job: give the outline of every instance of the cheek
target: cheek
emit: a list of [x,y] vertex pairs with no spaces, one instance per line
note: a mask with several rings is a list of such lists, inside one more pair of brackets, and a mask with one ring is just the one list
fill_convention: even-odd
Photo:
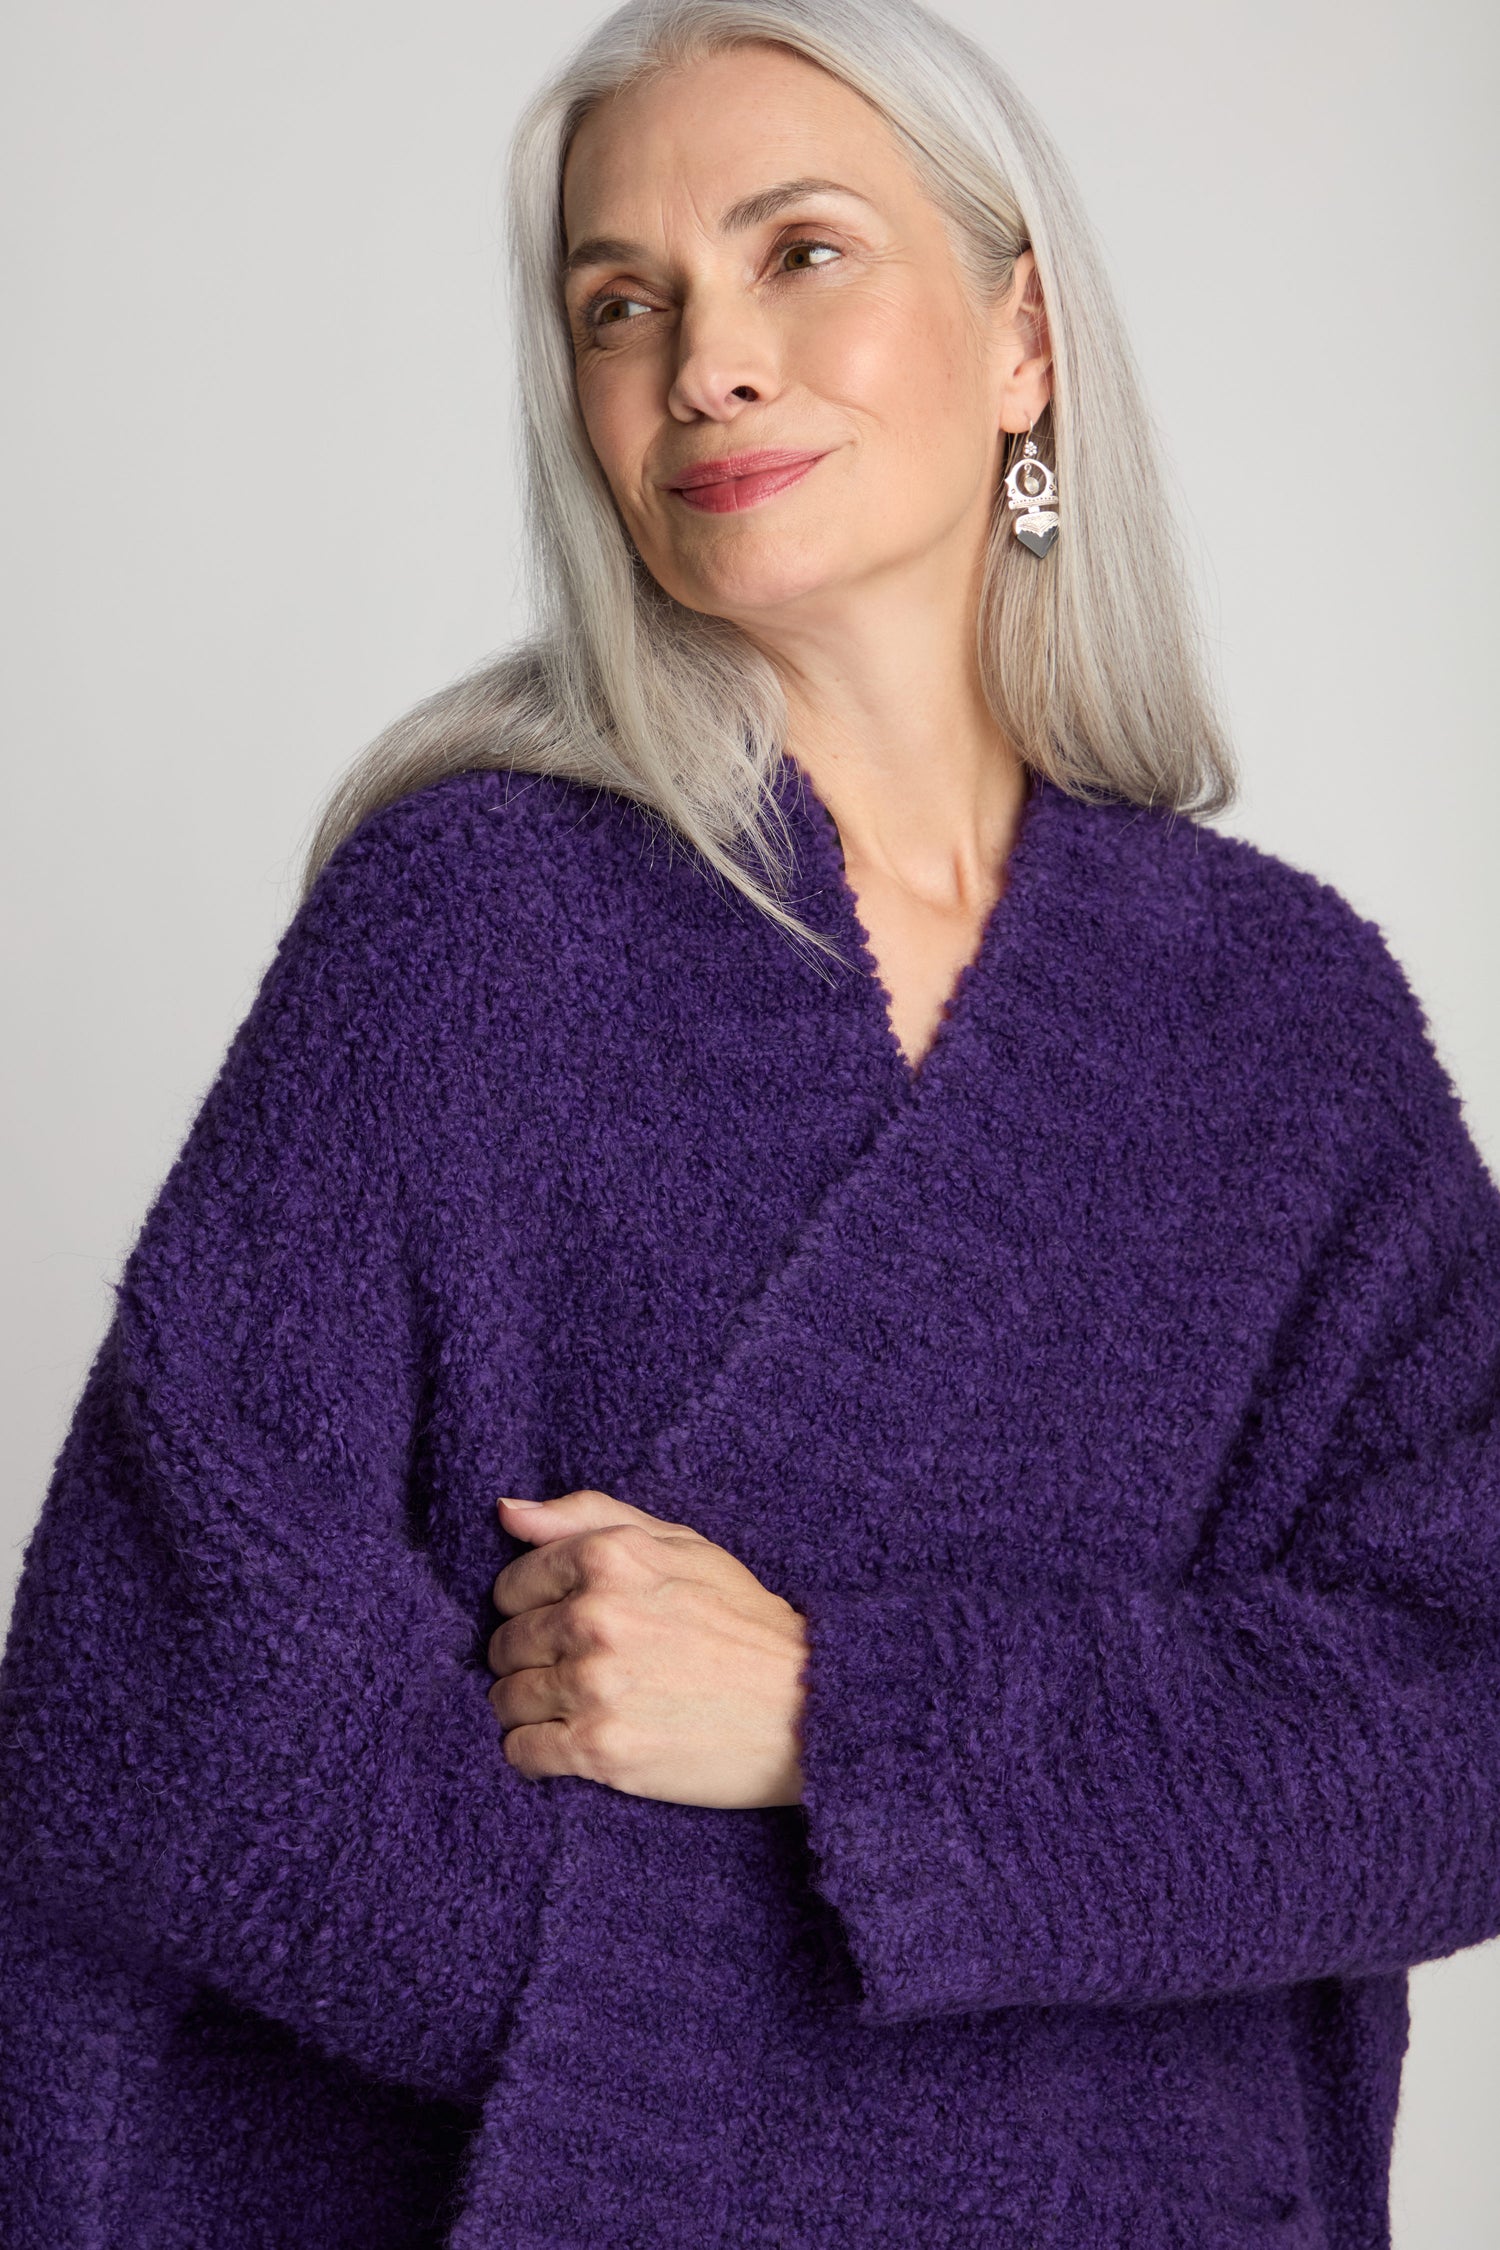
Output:
[[652,388],[622,362],[593,369],[578,378],[577,393],[586,434],[620,506],[628,513],[634,513],[640,484],[640,469],[655,423]]
[[865,301],[840,310],[807,335],[803,376],[815,394],[840,402],[861,418],[868,438],[931,470],[944,456],[969,466],[988,443],[989,408],[973,337],[945,303]]

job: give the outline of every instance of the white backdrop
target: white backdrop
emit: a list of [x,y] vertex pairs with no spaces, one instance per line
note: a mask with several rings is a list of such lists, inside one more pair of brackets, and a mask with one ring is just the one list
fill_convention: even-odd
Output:
[[[8,1471],[0,1508],[0,1599],[10,1590],[127,1249],[293,908],[298,861],[325,790],[382,724],[520,629],[500,166],[513,114],[544,66],[607,9],[420,0],[10,0],[0,76],[6,354],[0,436],[6,454],[5,911],[10,927],[4,1384]],[[1326,877],[1383,927],[1415,983],[1491,1169],[1500,1173],[1500,897],[1482,862],[1497,838],[1496,605],[1496,11],[1477,0],[1057,0],[1049,8],[952,3],[949,13],[987,41],[1057,133],[1099,226],[1166,442],[1246,780],[1225,826]],[[1396,2250],[1495,2250],[1500,2210],[1500,1941],[1416,1970],[1393,2188]]]

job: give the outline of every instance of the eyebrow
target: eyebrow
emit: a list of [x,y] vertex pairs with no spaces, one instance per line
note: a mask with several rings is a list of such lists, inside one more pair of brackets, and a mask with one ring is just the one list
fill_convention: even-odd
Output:
[[[779,183],[755,192],[727,208],[720,218],[721,232],[739,233],[764,222],[789,204],[817,194],[835,194],[850,197],[871,207],[870,199],[837,181],[814,177],[805,177]],[[645,259],[651,255],[645,246],[618,237],[594,236],[579,243],[562,261],[563,279],[588,266]]]

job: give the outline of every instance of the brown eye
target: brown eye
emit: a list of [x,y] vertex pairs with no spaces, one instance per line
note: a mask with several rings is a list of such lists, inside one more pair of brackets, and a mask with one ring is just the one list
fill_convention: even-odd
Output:
[[632,299],[621,293],[605,293],[592,300],[582,308],[579,317],[585,329],[593,330],[606,325],[623,325],[629,322],[617,320],[606,320],[605,315],[614,307],[634,304],[643,306],[645,310],[651,310],[642,300]]
[[[796,251],[829,250],[837,257],[842,255],[835,245],[816,239],[800,239],[783,245],[780,254],[785,257]],[[806,267],[799,270],[817,270]]]

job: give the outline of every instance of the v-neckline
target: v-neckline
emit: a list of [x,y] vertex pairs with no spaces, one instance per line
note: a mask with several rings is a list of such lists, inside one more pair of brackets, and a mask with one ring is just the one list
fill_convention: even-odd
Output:
[[[1006,863],[1001,891],[986,916],[974,951],[961,966],[922,1057],[914,1064],[902,1046],[894,1025],[892,999],[859,911],[858,897],[848,877],[836,823],[805,768],[785,752],[775,790],[795,830],[799,825],[808,845],[810,869],[822,878],[821,894],[831,910],[821,917],[822,934],[833,937],[853,966],[864,1017],[902,1103],[914,1103],[946,1068],[951,1050],[961,1048],[977,994],[1006,945],[1014,921],[1018,881],[1024,892],[1030,874],[1038,809],[1049,798],[1062,794],[1032,769]],[[809,903],[805,896],[792,903],[806,920]]]

